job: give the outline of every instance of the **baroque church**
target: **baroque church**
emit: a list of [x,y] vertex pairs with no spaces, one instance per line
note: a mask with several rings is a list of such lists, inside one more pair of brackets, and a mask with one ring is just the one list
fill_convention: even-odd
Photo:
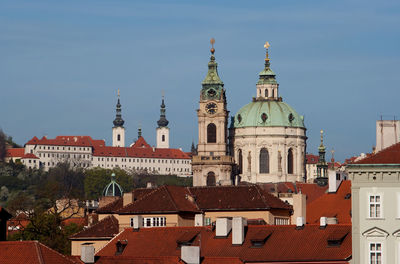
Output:
[[[259,79],[256,85],[256,97],[253,97],[251,102],[241,108],[232,118],[228,130],[228,122],[229,112],[227,108],[227,100],[224,85],[218,74],[214,46],[211,50],[211,56],[206,77],[202,83],[200,94],[199,108],[197,111],[199,136],[197,154],[192,158],[193,186],[233,185],[240,182],[259,183],[268,182],[305,181],[306,129],[303,116],[298,114],[291,106],[284,102],[279,93],[279,85],[276,80],[276,75],[270,67],[270,60],[268,52],[269,46],[268,41],[264,46],[266,50],[266,56],[263,70],[259,73]],[[213,38],[210,44],[214,44]]]

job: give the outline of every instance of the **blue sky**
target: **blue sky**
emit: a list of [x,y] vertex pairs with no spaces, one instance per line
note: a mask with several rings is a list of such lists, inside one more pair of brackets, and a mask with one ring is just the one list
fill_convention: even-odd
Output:
[[272,69],[276,72],[283,100],[305,117],[308,140],[308,152],[317,152],[320,128],[325,130],[325,144],[329,151],[334,147],[336,159],[341,160],[361,152],[370,152],[375,142],[375,122],[382,115],[387,119],[400,118],[398,106],[400,75],[400,3],[395,1],[141,1],[0,1],[0,127],[22,145],[34,136],[87,135],[110,142],[112,122],[115,116],[116,90],[121,89],[122,112],[127,131],[126,140],[131,143],[137,136],[137,127],[141,124],[144,136],[151,145],[155,144],[155,131],[161,97],[161,90],[165,91],[168,118],[171,131],[171,146],[189,150],[192,140],[196,142],[198,137],[196,112],[202,81],[207,71],[211,36],[215,38],[216,58],[219,65],[219,73],[227,91],[228,107],[232,115],[249,102],[256,92],[255,85],[263,65],[265,40],[271,43],[270,54]]

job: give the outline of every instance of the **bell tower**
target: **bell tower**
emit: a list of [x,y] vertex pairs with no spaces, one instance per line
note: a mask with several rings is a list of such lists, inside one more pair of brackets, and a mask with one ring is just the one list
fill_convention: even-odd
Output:
[[215,51],[214,46],[215,40],[211,39],[212,48],[210,61],[208,64],[208,71],[206,76],[202,83],[202,87],[200,94],[199,109],[197,110],[198,122],[198,129],[199,133],[198,142],[197,155],[193,157],[192,163],[193,179],[193,185],[197,186],[232,185],[231,175],[233,162],[233,158],[227,154],[228,149],[227,140],[227,127],[229,111],[227,110],[227,106],[224,85],[218,75],[217,66],[214,55]]
[[164,101],[164,94],[162,97],[162,102],[160,106],[160,118],[157,122],[158,127],[157,127],[156,131],[157,135],[157,148],[169,148],[169,130],[168,126],[169,122],[166,118],[165,111],[166,111],[166,107]]
[[123,127],[124,123],[124,121],[122,118],[121,112],[120,95],[119,88],[118,91],[118,99],[116,107],[116,117],[114,121],[113,122],[114,125],[112,129],[113,138],[112,139],[112,146],[115,147],[125,147],[125,128]]

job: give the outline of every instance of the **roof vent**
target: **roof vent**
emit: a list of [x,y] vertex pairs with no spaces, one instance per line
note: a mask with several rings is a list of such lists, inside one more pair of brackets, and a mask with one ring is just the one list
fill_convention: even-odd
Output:
[[351,197],[351,193],[347,193],[345,197],[343,198],[346,200],[350,199]]

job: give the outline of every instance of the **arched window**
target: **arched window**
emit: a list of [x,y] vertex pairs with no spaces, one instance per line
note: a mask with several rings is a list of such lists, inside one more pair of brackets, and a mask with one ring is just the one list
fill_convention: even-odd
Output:
[[268,89],[265,89],[265,97],[268,97]]
[[117,141],[120,141],[120,134],[118,134],[117,137]]
[[165,140],[165,135],[162,135],[162,142],[166,141]]
[[215,173],[213,172],[208,172],[207,176],[207,180],[206,185],[209,186],[216,186],[216,184]]
[[269,154],[267,149],[263,148],[262,148],[260,152],[259,161],[260,166],[259,168],[259,172],[262,173],[269,173]]
[[272,91],[272,97],[275,97],[275,92],[273,88]]
[[288,150],[287,163],[287,168],[288,170],[287,169],[288,174],[293,174],[293,153],[292,149],[290,149]]
[[239,149],[238,154],[238,174],[242,174],[243,168],[243,160],[242,151],[243,150]]
[[215,124],[211,123],[207,126],[207,143],[216,143],[216,128]]

